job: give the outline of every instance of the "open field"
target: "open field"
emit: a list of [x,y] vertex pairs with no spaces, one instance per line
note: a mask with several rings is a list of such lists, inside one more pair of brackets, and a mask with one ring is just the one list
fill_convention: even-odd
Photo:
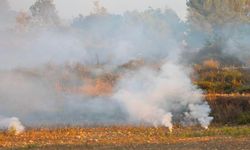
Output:
[[163,0],[139,0],[135,1],[121,0],[76,0],[72,1],[62,0],[28,0],[24,1],[0,0],[0,149],[63,149],[154,149],[207,149],[250,150],[250,20],[250,0],[181,0],[177,1]]
[[60,149],[193,149],[194,147],[197,149],[249,149],[250,145],[250,128],[249,123],[250,97],[246,95],[233,96],[227,95],[208,95],[206,98],[212,110],[212,114],[214,120],[209,130],[205,130],[198,126],[186,127],[175,126],[172,133],[169,132],[168,128],[160,127],[159,128],[140,126],[141,127],[127,126],[107,126],[85,127],[41,128],[36,129],[32,128],[28,128],[24,133],[17,135],[4,131],[0,132],[0,149]]
[[4,132],[0,133],[0,148],[33,149],[84,149],[153,149],[193,149],[191,148],[202,149],[206,148],[209,149],[248,149],[250,145],[250,126],[219,127],[214,126],[207,130],[202,129],[198,127],[189,127],[185,128],[181,127],[174,127],[173,133],[169,133],[168,129],[163,127],[158,128],[144,127],[116,126],[111,127],[75,128],[47,129],[29,129],[23,133],[15,136],[14,134]]

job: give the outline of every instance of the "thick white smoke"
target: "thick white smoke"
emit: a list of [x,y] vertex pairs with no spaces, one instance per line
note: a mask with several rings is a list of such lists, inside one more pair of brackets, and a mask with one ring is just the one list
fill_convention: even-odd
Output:
[[13,132],[14,134],[18,134],[22,133],[25,129],[21,122],[20,122],[18,118],[14,117],[10,118],[1,117],[0,115],[0,129],[6,129],[10,132]]
[[206,102],[202,102],[199,104],[189,104],[188,107],[190,112],[189,113],[185,113],[186,117],[190,118],[189,119],[193,118],[191,119],[196,119],[200,124],[203,128],[208,129],[208,127],[213,118],[214,117],[209,117],[210,111],[211,111],[209,107]]
[[191,118],[195,120],[200,123],[202,127],[207,128],[211,121],[213,117],[209,117],[210,109],[206,102],[205,103],[202,97],[202,91],[198,89],[192,83],[188,75],[188,72],[185,72],[185,68],[173,63],[167,62],[159,70],[145,69],[130,73],[121,80],[117,90],[118,90],[114,96],[117,100],[121,101],[126,108],[128,113],[131,117],[132,120],[137,120],[156,125],[163,125],[171,129],[173,125],[172,121],[172,117],[180,119],[181,115],[184,121],[187,114],[189,118],[189,122]]
[[[150,9],[144,12],[128,12],[122,15],[114,15],[105,13],[99,14],[92,14],[88,16],[76,18],[71,25],[60,24],[52,6],[50,7],[53,18],[46,19],[47,13],[34,16],[28,13],[19,19],[19,23],[5,25],[4,19],[0,21],[0,33],[0,114],[6,116],[16,116],[29,126],[54,125],[61,125],[68,124],[73,125],[96,124],[138,124],[143,123],[157,126],[162,125],[167,127],[171,130],[174,123],[199,123],[206,129],[213,118],[209,118],[210,108],[203,100],[202,91],[192,84],[187,69],[178,62],[184,49],[182,44],[184,39],[184,33],[186,26],[172,10],[156,10]],[[56,91],[55,84],[66,78],[74,86],[83,86],[87,84],[83,78],[93,78],[99,74],[110,72],[118,76],[118,80],[114,85],[114,92],[106,96],[90,96],[86,94],[79,94],[72,92]],[[147,67],[134,71],[127,69],[121,69],[121,65],[138,60],[144,60],[146,64],[155,64]],[[79,63],[89,68],[89,76],[80,75],[63,65],[72,63]],[[3,128],[15,128],[17,132],[24,130],[16,117],[8,120],[3,119]],[[6,10],[5,17],[13,17],[13,13],[7,15],[10,10]],[[51,64],[50,68],[45,66],[45,64]],[[21,22],[21,31],[19,28]]]

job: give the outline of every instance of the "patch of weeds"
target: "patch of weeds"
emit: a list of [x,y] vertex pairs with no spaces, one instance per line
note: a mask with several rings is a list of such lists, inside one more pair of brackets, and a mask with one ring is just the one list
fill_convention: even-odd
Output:
[[237,118],[237,123],[240,124],[250,124],[250,112],[245,112],[240,114],[239,114]]
[[250,136],[250,128],[248,127],[224,127],[222,128],[221,129],[222,135],[233,136]]
[[186,138],[199,137],[204,137],[221,136],[250,136],[250,127],[246,126],[243,126],[239,127],[229,127],[215,128],[211,128],[207,130],[194,130],[186,131],[174,134],[173,136]]
[[39,147],[39,145],[35,144],[29,144],[21,148],[18,149],[22,150],[26,150],[35,149]]

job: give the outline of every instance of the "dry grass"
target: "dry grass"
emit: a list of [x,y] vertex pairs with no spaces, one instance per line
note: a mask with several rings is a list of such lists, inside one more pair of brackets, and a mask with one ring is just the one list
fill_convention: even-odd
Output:
[[207,59],[209,60],[204,60],[203,62],[203,66],[207,68],[214,69],[216,69],[220,67],[220,63],[216,60],[212,59]]
[[106,127],[84,128],[71,128],[49,129],[29,129],[23,133],[17,136],[4,132],[0,133],[0,148],[14,148],[21,147],[28,148],[44,146],[57,145],[110,145],[153,144],[165,144],[189,142],[202,142],[217,139],[222,139],[226,137],[250,138],[250,130],[249,126],[229,127],[213,127],[208,130],[204,130],[198,127],[193,127],[185,128],[175,127],[174,131],[173,133],[169,133],[168,129],[163,127],[157,128],[145,127],[116,126],[112,127]]

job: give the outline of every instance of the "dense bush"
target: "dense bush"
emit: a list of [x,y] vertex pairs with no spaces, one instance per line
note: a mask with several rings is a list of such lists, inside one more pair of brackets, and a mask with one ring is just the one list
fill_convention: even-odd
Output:
[[207,97],[207,100],[212,110],[212,112],[211,114],[214,118],[213,123],[226,124],[250,124],[250,97],[244,96],[221,96],[217,97]]

